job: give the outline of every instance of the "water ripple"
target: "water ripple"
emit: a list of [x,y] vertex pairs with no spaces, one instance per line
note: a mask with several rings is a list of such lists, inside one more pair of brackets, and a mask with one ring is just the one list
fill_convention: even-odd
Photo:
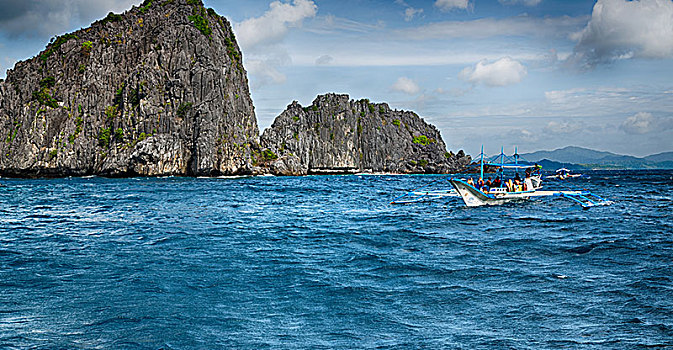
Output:
[[664,348],[673,346],[673,225],[671,171],[591,172],[588,177],[555,185],[567,188],[585,188],[616,201],[616,205],[585,210],[561,200],[539,200],[490,208],[466,208],[453,198],[427,204],[396,206],[387,204],[402,192],[440,178],[435,176],[322,176],[277,178],[257,177],[212,179],[170,178],[107,179],[98,177],[51,180],[1,180],[0,195],[0,348],[107,348],[142,349],[225,348],[245,349],[280,348],[352,349],[543,348]]

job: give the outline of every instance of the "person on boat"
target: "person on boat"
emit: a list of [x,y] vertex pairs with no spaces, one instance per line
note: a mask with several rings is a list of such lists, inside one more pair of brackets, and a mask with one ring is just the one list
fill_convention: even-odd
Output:
[[518,172],[516,172],[514,179],[514,181],[519,181],[520,183],[521,179],[520,176]]
[[470,177],[467,181],[467,182],[469,185],[474,187],[474,182],[472,177]]
[[488,194],[490,190],[490,187],[488,185],[484,184],[481,188],[481,191],[486,194]]
[[531,168],[526,168],[525,171],[525,178],[530,178],[531,176]]
[[513,179],[509,179],[506,183],[507,191],[509,192],[513,192],[514,190],[514,184],[512,180]]
[[501,183],[502,185],[500,178],[496,177],[497,178],[493,181],[492,186],[493,187],[501,187]]
[[481,188],[483,187],[485,183],[482,177],[479,177],[477,185],[479,186],[476,188]]
[[485,184],[486,186],[490,187],[494,186],[492,184],[492,178],[490,177],[489,176]]

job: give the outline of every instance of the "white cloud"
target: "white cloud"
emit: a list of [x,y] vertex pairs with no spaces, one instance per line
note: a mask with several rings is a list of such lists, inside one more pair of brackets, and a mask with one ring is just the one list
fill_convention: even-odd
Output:
[[327,65],[331,63],[334,59],[332,56],[328,55],[323,55],[316,59],[315,64],[318,65]]
[[527,74],[527,69],[520,63],[508,57],[504,57],[497,61],[489,64],[486,60],[478,63],[473,67],[467,67],[459,73],[459,78],[475,84],[484,84],[488,86],[504,86],[519,83]]
[[399,36],[417,40],[422,40],[448,38],[484,38],[508,36],[523,36],[556,37],[567,38],[568,34],[579,31],[587,22],[588,17],[571,17],[565,16],[557,17],[537,18],[524,15],[520,16],[500,19],[490,18],[485,18],[468,21],[448,21],[432,23],[427,25],[397,31]]
[[563,120],[561,121],[550,121],[544,126],[543,130],[545,134],[561,134],[559,135],[575,134],[580,132],[586,128],[583,122],[576,122],[568,120]]
[[414,95],[420,92],[420,87],[413,80],[406,77],[400,77],[391,87],[392,91],[402,92],[410,95]]
[[436,0],[434,4],[434,6],[438,8],[442,11],[449,11],[453,9],[467,9],[469,5],[469,0]]
[[283,84],[288,78],[278,70],[280,64],[272,60],[250,59],[246,61],[246,67],[251,76],[251,86],[255,88],[271,84]]
[[262,86],[273,84],[284,84],[288,78],[281,72],[281,68],[291,65],[293,62],[286,49],[278,45],[273,46],[268,46],[263,54],[251,54],[244,58],[244,64],[249,74],[251,88],[258,88]]
[[[668,120],[673,122],[673,115],[669,112],[673,110],[673,101],[670,94],[663,91],[658,91],[650,86],[632,87],[581,87],[564,90],[552,90],[544,93],[546,101],[536,107],[533,114],[542,117],[564,117],[574,120],[581,117],[584,121],[595,120],[600,120],[600,124],[605,126],[615,132],[619,129],[626,115],[634,115],[643,111],[651,112],[659,121]],[[670,124],[665,123],[658,126],[658,131]],[[670,114],[669,119],[663,117]]]
[[409,22],[409,21],[413,20],[414,17],[423,13],[425,11],[422,9],[417,9],[412,7],[408,7],[405,11],[405,21]]
[[574,34],[572,38],[578,41],[571,62],[583,64],[590,66],[615,60],[637,57],[648,58],[666,58],[673,57],[673,0],[642,0],[636,1],[614,0],[598,0],[593,9],[591,20],[583,30]]
[[[0,64],[0,78],[4,79],[6,76],[6,71],[12,67],[13,67],[16,62],[16,59],[6,56],[5,56]],[[0,45],[1,48],[3,46],[1,45]]]
[[539,138],[538,134],[530,131],[526,129],[512,129],[506,133],[507,139],[514,142],[514,144],[527,144],[537,142]]
[[542,0],[499,0],[500,3],[504,5],[511,5],[524,4],[522,5],[533,7],[531,6],[536,6],[541,3]]
[[313,1],[309,0],[295,0],[291,3],[283,3],[279,1],[275,1],[270,4],[270,9],[260,17],[248,19],[234,26],[238,40],[242,47],[246,49],[250,49],[260,45],[277,42],[283,39],[288,34],[290,27],[300,27],[304,19],[314,17],[317,11],[317,7]]
[[348,19],[331,15],[317,16],[315,21],[311,21],[311,25],[305,28],[306,31],[314,34],[323,35],[343,35],[344,33],[355,34],[369,33],[380,29],[384,27],[380,21],[375,24],[355,21]]
[[292,64],[292,59],[282,44],[283,40],[292,28],[300,27],[304,19],[314,17],[318,8],[312,0],[293,0],[292,3],[275,1],[270,4],[269,9],[262,16],[248,19],[234,25],[234,29],[240,46],[247,53],[244,57],[244,63],[250,74],[250,80],[252,88],[258,88],[265,85],[274,84],[284,84],[288,79],[281,71],[281,67]]
[[412,7],[403,0],[396,0],[395,3],[402,6],[406,7],[404,14],[405,16],[405,21],[409,22],[410,21],[417,15],[421,15],[424,11],[423,9],[419,9],[415,8]]
[[437,97],[431,94],[426,94],[424,93],[419,95],[411,101],[408,101],[408,105],[411,110],[418,111],[425,110],[428,106],[438,102]]
[[569,99],[573,98],[586,91],[586,88],[573,88],[575,89],[563,90],[554,90],[545,92],[545,97],[550,103],[557,104],[563,104],[568,103]]
[[[504,53],[495,52],[486,54],[481,52],[467,53],[460,53],[447,49],[441,49],[436,51],[424,50],[416,45],[392,44],[388,46],[380,45],[378,51],[371,48],[376,45],[365,41],[358,43],[352,43],[349,47],[347,43],[343,45],[327,46],[323,50],[335,50],[334,60],[330,65],[344,67],[390,67],[411,66],[415,67],[422,66],[463,65],[468,65],[481,60],[495,61],[503,57]],[[293,65],[301,66],[314,66],[316,61],[315,48],[298,48],[292,52]],[[524,52],[511,57],[520,61],[539,60],[544,57],[532,53]]]
[[652,113],[646,112],[639,112],[632,116],[626,118],[620,126],[621,130],[628,134],[639,135],[650,133],[655,131],[659,132],[673,129],[673,118],[669,117],[655,117]]
[[654,118],[651,113],[641,112],[629,117],[621,124],[620,128],[625,132],[629,134],[644,134],[652,131],[654,127],[655,122]]
[[74,27],[84,26],[97,19],[103,18],[109,12],[121,12],[128,9],[134,4],[139,4],[141,0],[71,0],[67,1],[59,0],[2,0],[2,13],[0,13],[0,32],[4,33],[11,37],[49,37],[55,34],[64,32]]

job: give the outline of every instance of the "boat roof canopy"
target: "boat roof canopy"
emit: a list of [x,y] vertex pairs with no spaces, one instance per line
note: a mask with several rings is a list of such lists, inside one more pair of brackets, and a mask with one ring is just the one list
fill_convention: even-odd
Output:
[[496,167],[508,169],[520,169],[535,168],[536,166],[537,165],[519,164],[510,164],[490,163],[485,163],[486,165]]

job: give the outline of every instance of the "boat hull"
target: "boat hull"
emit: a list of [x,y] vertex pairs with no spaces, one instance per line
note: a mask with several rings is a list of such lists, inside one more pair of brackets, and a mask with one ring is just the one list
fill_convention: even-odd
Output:
[[583,175],[581,174],[570,174],[568,175],[554,175],[546,176],[546,179],[554,179],[563,180],[581,177]]
[[474,187],[461,180],[451,179],[449,181],[455,189],[467,207],[475,207],[493,205],[500,205],[511,202],[525,200],[529,199],[531,195],[535,191],[508,192],[488,195],[478,190]]

